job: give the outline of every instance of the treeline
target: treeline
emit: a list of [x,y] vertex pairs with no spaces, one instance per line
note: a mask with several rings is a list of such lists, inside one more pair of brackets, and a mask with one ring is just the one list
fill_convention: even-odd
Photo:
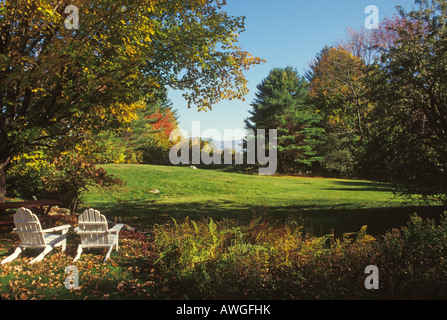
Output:
[[169,139],[170,133],[178,127],[178,117],[177,112],[173,107],[172,102],[168,99],[166,89],[160,89],[155,99],[147,102],[141,109],[137,110],[135,119],[126,127],[113,131],[106,131],[94,137],[94,146],[92,152],[94,162],[98,164],[113,163],[134,163],[157,164],[165,164],[169,159],[169,151],[173,144]]
[[446,1],[436,0],[432,1],[417,1],[417,9],[407,12],[400,8],[395,16],[382,21],[378,30],[348,30],[346,38],[335,45],[325,47],[318,53],[305,74],[301,75],[292,67],[276,68],[258,85],[255,99],[252,104],[251,116],[245,121],[248,129],[278,128],[278,150],[279,173],[296,174],[307,172],[324,176],[364,178],[392,182],[401,185],[403,194],[419,196],[426,200],[440,200],[446,202],[447,186],[447,81],[445,77],[447,61],[447,11]]

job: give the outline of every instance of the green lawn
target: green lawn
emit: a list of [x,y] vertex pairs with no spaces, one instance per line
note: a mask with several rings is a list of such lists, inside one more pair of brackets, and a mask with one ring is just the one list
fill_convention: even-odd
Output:
[[[402,203],[403,199],[395,196],[391,185],[361,180],[353,180],[253,175],[228,172],[221,170],[192,169],[185,167],[110,164],[101,166],[111,173],[127,182],[124,186],[108,190],[93,189],[84,196],[84,205],[80,210],[86,207],[95,207],[111,217],[115,216],[138,226],[165,222],[172,218],[181,220],[185,218],[198,219],[209,217],[216,219],[237,219],[244,223],[260,216],[276,220],[295,220],[304,225],[306,230],[316,235],[327,234],[334,228],[336,234],[358,231],[362,225],[368,225],[368,232],[372,234],[381,233],[388,229],[406,224],[411,213],[417,213],[422,216],[437,217],[442,213],[443,209],[437,206],[429,207],[417,207]],[[160,193],[150,193],[156,189]]]

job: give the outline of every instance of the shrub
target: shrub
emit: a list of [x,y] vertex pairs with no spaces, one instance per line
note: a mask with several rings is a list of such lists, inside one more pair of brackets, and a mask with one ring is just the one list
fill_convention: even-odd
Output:
[[7,172],[6,182],[8,195],[10,197],[19,197],[25,199],[31,199],[39,197],[47,185],[47,181],[43,178],[52,174],[56,169],[54,163],[49,161],[42,150],[38,150],[27,154],[24,154],[19,157],[14,158],[10,167]]
[[[413,215],[407,227],[392,230],[376,238],[366,233],[366,225],[356,233],[346,234],[336,240],[333,235],[316,237],[303,233],[301,227],[293,223],[280,224],[270,221],[256,219],[245,227],[229,221],[215,222],[211,219],[196,222],[188,219],[183,223],[176,223],[156,227],[154,244],[158,258],[156,262],[164,278],[188,298],[201,299],[366,299],[447,298],[447,274],[446,269],[447,247],[447,220],[444,216],[439,225],[430,220],[425,221]],[[365,268],[371,264],[379,268],[380,290],[366,290],[365,285]]]
[[[342,266],[342,262],[357,263],[355,259],[349,260],[344,254],[361,251],[370,246],[373,238],[359,233],[358,239],[352,242],[345,241],[337,244],[332,248],[329,240],[331,236],[313,237],[303,234],[301,227],[294,225],[279,225],[261,220],[254,220],[248,226],[242,227],[227,221],[217,223],[212,220],[196,222],[187,219],[184,223],[157,227],[155,235],[155,245],[158,251],[157,263],[166,277],[176,284],[190,298],[242,299],[246,298],[277,299],[314,298],[318,297],[333,298],[345,290],[350,293],[345,286],[353,277],[343,277],[344,272],[353,268],[349,265]],[[363,286],[363,280],[355,283],[358,287]],[[357,273],[357,278],[363,275],[364,265],[362,271]],[[362,258],[359,265],[363,265],[367,258]],[[337,278],[336,273],[343,276]]]
[[147,164],[165,164],[169,163],[169,157],[170,145],[164,145],[162,141],[154,138],[149,138],[147,142],[139,149],[142,154],[141,159],[142,157],[142,163]]
[[400,229],[394,229],[386,233],[382,238],[381,245],[377,248],[379,257],[378,263],[383,271],[381,277],[384,287],[388,289],[388,296],[392,298],[397,297],[405,299],[412,298],[445,298],[447,294],[447,276],[446,269],[447,265],[446,261],[447,255],[447,220],[445,214],[441,219],[440,224],[437,225],[434,220],[423,220],[416,215],[412,215],[410,221],[407,226]]
[[319,168],[322,173],[328,176],[345,177],[352,177],[356,175],[357,158],[356,154],[361,153],[358,147],[358,138],[350,134],[328,133],[325,136],[326,143],[320,146],[318,152],[323,159],[319,164]]
[[120,179],[108,174],[104,169],[98,168],[84,157],[72,152],[46,154],[42,151],[37,151],[32,153],[24,155],[14,160],[12,168],[8,172],[7,179],[8,187],[12,194],[23,199],[31,199],[35,198],[46,199],[46,198],[61,201],[65,207],[74,212],[80,201],[82,193],[86,192],[90,186],[109,187],[114,185],[124,183]]

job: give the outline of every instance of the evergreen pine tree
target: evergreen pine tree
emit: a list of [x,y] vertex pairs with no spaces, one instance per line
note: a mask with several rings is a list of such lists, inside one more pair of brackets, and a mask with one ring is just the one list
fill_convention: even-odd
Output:
[[251,105],[250,117],[245,120],[246,128],[256,133],[258,129],[277,129],[278,172],[283,173],[295,173],[301,170],[309,170],[313,162],[322,160],[316,154],[315,147],[321,143],[322,129],[318,127],[319,118],[314,109],[308,102],[307,98],[308,90],[308,84],[304,77],[299,76],[296,70],[290,67],[284,68],[274,68],[269,74],[257,87],[258,91],[255,99]]

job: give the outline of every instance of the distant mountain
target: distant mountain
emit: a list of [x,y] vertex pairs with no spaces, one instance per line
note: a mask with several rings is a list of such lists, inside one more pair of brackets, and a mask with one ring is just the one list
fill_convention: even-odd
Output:
[[217,140],[213,140],[213,144],[217,147],[223,150],[226,148],[230,149],[234,149],[238,152],[241,152],[242,150],[242,144],[243,140],[239,139],[237,140],[223,140],[221,141]]
[[[242,147],[243,139],[223,140],[216,140],[211,138],[212,142],[215,146],[221,150],[223,150],[226,148],[233,149],[233,148],[238,152],[242,152],[243,148]],[[208,140],[210,138],[203,137],[200,139],[204,140]],[[198,139],[197,137],[193,137],[192,140]]]

